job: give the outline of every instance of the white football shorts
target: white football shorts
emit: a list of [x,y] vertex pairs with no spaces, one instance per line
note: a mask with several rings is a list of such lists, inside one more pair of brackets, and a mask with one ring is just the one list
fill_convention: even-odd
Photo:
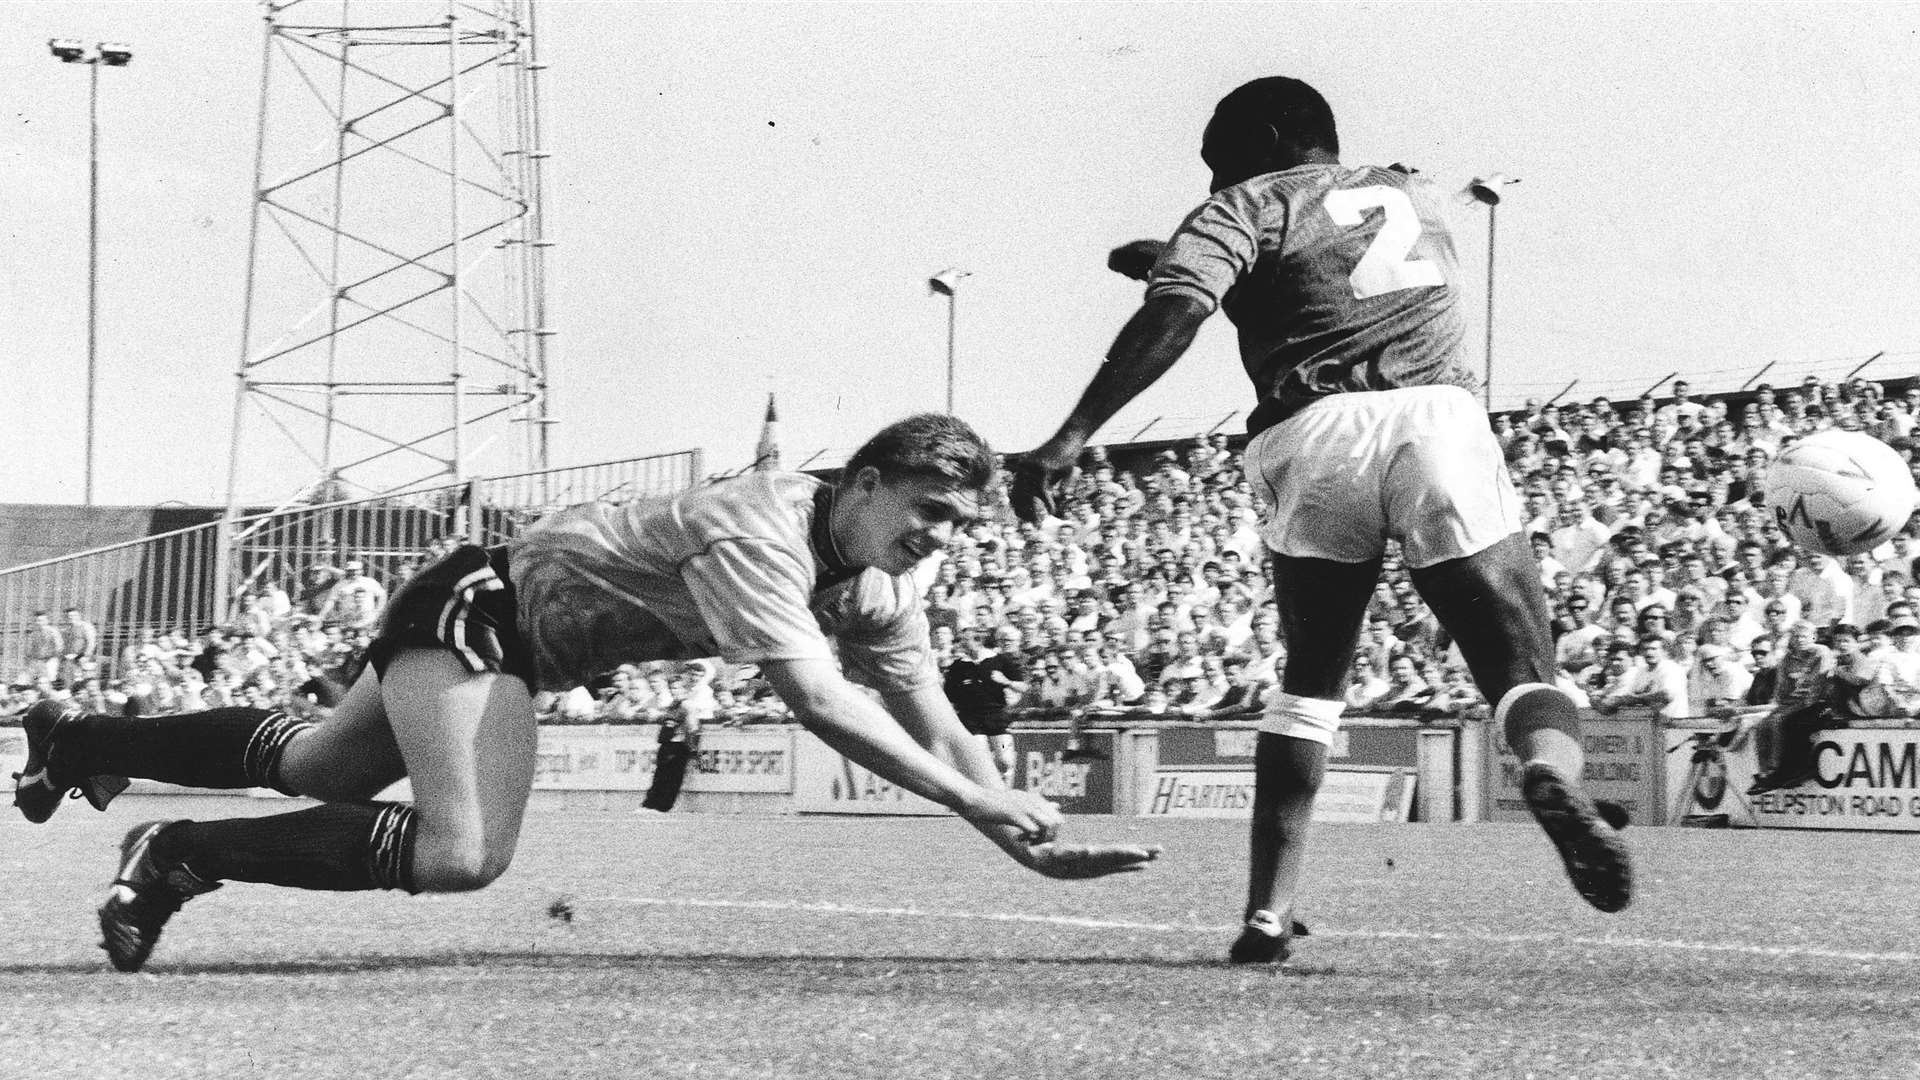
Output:
[[1271,549],[1284,555],[1359,564],[1382,557],[1388,538],[1400,541],[1406,566],[1420,568],[1477,553],[1520,530],[1521,506],[1483,407],[1468,390],[1452,386],[1426,386],[1370,392],[1339,393],[1317,400],[1292,417],[1260,433],[1247,446],[1245,467],[1270,507],[1261,533]]

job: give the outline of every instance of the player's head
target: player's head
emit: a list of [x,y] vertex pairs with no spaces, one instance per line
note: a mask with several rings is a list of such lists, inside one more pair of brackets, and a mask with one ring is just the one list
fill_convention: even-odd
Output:
[[895,422],[876,434],[848,460],[837,489],[834,536],[845,558],[854,565],[873,566],[891,573],[903,573],[946,544],[955,531],[979,516],[985,493],[995,474],[996,464],[992,450],[968,424],[950,415],[926,413]]
[[1202,157],[1213,173],[1211,188],[1214,192],[1265,173],[1279,171],[1309,162],[1338,160],[1339,144],[1333,113],[1324,98],[1304,81],[1276,76],[1252,80],[1229,93],[1218,103],[1203,138]]

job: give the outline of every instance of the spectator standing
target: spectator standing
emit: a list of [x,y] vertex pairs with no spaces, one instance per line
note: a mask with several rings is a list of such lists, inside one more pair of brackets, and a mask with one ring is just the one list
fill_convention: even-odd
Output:
[[319,614],[323,626],[339,625],[351,630],[369,630],[376,626],[389,598],[385,587],[365,573],[364,562],[351,558],[341,569],[341,577],[330,587],[320,607]]
[[77,607],[67,607],[65,611],[65,623],[61,629],[62,649],[62,674],[70,684],[81,678],[93,676],[98,670],[99,631],[93,623],[84,618]]
[[319,614],[332,588],[342,578],[342,569],[333,563],[336,556],[335,548],[331,540],[322,543],[313,560],[297,577],[298,595],[297,600],[302,610],[311,614]]
[[267,583],[261,595],[261,599],[270,617],[276,624],[283,623],[289,618],[293,610],[292,601],[285,587],[275,579]]
[[236,632],[266,637],[273,633],[276,622],[268,606],[253,592],[242,593],[240,600],[240,610],[234,615],[230,628]]
[[60,630],[55,627],[47,611],[33,613],[32,622],[27,631],[24,652],[26,663],[22,681],[32,685],[49,684],[60,677],[62,660],[66,651]]

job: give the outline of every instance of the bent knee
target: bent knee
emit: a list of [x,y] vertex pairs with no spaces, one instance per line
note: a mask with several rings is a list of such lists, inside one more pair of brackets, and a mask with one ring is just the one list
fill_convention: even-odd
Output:
[[429,844],[423,835],[415,850],[413,864],[413,885],[421,892],[464,892],[482,889],[499,878],[511,864],[514,852],[513,841],[492,844],[476,839]]

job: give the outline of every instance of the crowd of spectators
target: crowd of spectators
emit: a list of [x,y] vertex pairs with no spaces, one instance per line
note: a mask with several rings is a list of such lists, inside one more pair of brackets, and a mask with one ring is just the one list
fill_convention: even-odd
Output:
[[[22,671],[0,691],[0,716],[15,716],[42,699],[73,699],[90,711],[120,715],[161,715],[234,705],[284,709],[311,716],[333,707],[358,675],[389,596],[420,569],[459,543],[452,537],[434,540],[424,552],[376,560],[371,557],[340,558],[329,549],[296,571],[279,577],[261,572],[239,596],[230,621],[198,630],[141,628],[117,648],[104,645],[100,631],[76,608],[66,609],[63,623],[36,612],[25,634]],[[784,720],[790,713],[753,670],[706,661],[626,665],[612,675],[607,686],[539,696],[536,703],[543,721],[561,723],[687,722]]]
[[[1521,516],[1540,563],[1562,675],[1602,712],[1645,707],[1668,717],[1715,715],[1742,705],[1843,693],[1861,715],[1920,716],[1920,591],[1912,526],[1876,552],[1837,560],[1793,548],[1760,500],[1765,467],[1792,440],[1832,426],[1871,433],[1915,460],[1920,388],[1891,397],[1871,380],[1825,383],[1810,377],[1797,387],[1700,400],[1678,381],[1667,398],[1539,404],[1490,417],[1522,499]],[[1001,504],[923,568],[927,615],[940,664],[1007,653],[1025,675],[1005,687],[1015,715],[1120,713],[1196,720],[1257,715],[1285,657],[1258,524],[1263,506],[1226,435],[1215,434],[1147,452],[1093,447],[1052,521],[1022,524]],[[27,667],[0,710],[14,713],[44,695],[70,695],[101,711],[160,713],[231,704],[324,709],[351,680],[389,593],[451,540],[374,575],[357,559],[320,562],[247,592],[228,626],[144,632],[109,658],[79,611],[34,620],[26,647]],[[1350,710],[1437,719],[1485,707],[1459,657],[1391,549],[1361,633],[1347,699]],[[542,716],[552,722],[780,722],[788,712],[751,668],[700,661],[627,665],[606,686],[541,697]]]
[[[1490,417],[1522,499],[1523,529],[1540,561],[1561,674],[1596,710],[1650,709],[1667,718],[1721,716],[1746,707],[1794,708],[1818,701],[1855,715],[1920,716],[1920,601],[1913,525],[1874,552],[1838,560],[1791,546],[1759,489],[1770,462],[1793,440],[1829,428],[1865,432],[1915,460],[1920,388],[1889,397],[1883,385],[1860,378],[1828,383],[1811,377],[1794,387],[1698,400],[1683,380],[1665,397],[1529,405]],[[1225,439],[1214,435],[1126,469],[1100,449],[1091,451],[1057,520],[1022,526],[1004,514],[956,541],[928,590],[928,612],[942,651],[1010,650],[1028,661],[1028,676],[1009,696],[1028,709],[1110,710],[1204,719],[1257,713],[1285,657],[1257,530],[1260,503]],[[1485,707],[1459,655],[1390,549],[1361,633],[1346,701],[1353,711],[1439,718]]]
[[109,642],[77,608],[69,608],[58,625],[44,613],[34,614],[25,651],[25,669],[7,687],[0,714],[18,713],[43,698],[72,698],[90,711],[117,714],[157,715],[237,705],[291,709],[303,713],[332,707],[356,673],[388,597],[388,587],[367,573],[363,560],[349,559],[337,566],[323,558],[286,581],[266,580],[242,593],[229,623],[199,629],[142,627],[120,642]]

